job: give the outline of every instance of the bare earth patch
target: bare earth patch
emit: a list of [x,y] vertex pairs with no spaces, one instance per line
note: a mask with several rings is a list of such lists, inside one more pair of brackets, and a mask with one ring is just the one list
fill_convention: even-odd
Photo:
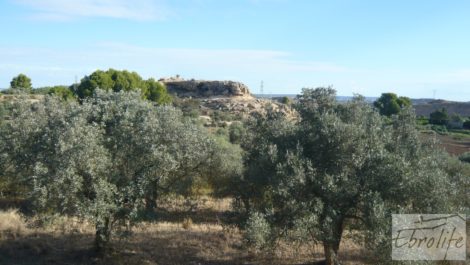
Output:
[[[30,218],[26,221],[15,210],[0,212],[0,231],[4,236],[0,240],[0,264],[75,264],[79,265],[92,264],[115,264],[120,265],[155,264],[174,265],[178,264],[211,265],[219,264],[224,265],[247,264],[318,264],[323,258],[323,249],[320,245],[300,244],[280,242],[274,251],[263,253],[256,252],[244,246],[242,234],[238,228],[220,223],[216,215],[230,210],[230,199],[218,200],[208,198],[198,200],[197,206],[190,205],[184,200],[176,200],[159,203],[166,208],[166,217],[174,215],[171,221],[160,220],[151,222],[143,222],[138,224],[129,231],[116,231],[116,233],[124,233],[123,237],[114,237],[111,250],[105,258],[97,258],[92,249],[94,233],[93,226],[73,218],[60,217],[38,226],[37,218]],[[359,264],[375,264],[366,260],[368,253],[364,248],[347,239],[341,245],[340,256],[346,265]],[[11,231],[16,231],[13,236]]]

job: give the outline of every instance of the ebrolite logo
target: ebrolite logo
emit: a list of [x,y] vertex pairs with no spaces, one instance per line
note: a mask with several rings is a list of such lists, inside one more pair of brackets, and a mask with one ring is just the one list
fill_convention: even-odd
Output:
[[466,260],[466,219],[465,215],[453,214],[394,214],[392,217],[392,260]]

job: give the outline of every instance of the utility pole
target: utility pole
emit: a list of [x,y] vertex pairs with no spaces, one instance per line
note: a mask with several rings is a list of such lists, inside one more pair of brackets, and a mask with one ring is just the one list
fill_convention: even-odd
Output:
[[263,92],[264,88],[264,83],[265,82],[261,81],[260,90],[260,97],[263,97],[264,91]]

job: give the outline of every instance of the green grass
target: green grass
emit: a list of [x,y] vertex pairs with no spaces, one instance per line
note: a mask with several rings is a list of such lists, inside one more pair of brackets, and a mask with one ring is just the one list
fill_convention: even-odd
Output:
[[452,130],[448,130],[449,134],[453,139],[460,140],[470,140],[470,130],[466,129],[450,129]]

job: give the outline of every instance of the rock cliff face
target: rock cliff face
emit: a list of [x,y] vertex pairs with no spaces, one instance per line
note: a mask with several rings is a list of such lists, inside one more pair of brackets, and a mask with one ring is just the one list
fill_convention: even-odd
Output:
[[167,78],[158,80],[163,83],[164,83],[168,91],[169,92],[183,98],[187,97],[198,98],[228,97],[252,97],[247,86],[239,82],[229,81],[220,81],[190,80],[185,80],[177,76],[178,77]]

